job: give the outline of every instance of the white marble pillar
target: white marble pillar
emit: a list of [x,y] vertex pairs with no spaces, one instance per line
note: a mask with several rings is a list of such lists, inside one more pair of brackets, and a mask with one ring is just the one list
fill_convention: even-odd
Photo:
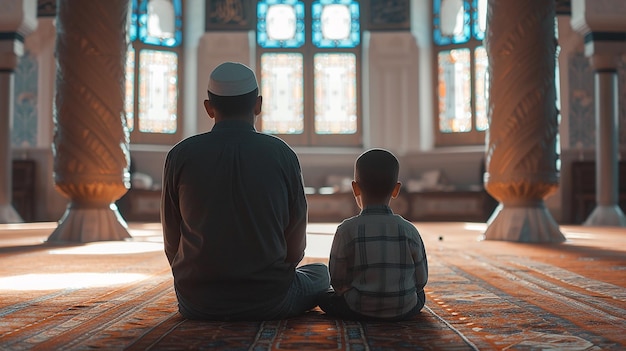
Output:
[[64,241],[82,242],[125,239],[130,237],[126,224],[113,203],[129,189],[129,135],[124,123],[124,65],[127,48],[126,26],[128,11],[128,0],[60,0],[57,4],[57,39],[56,46],[57,68],[56,92],[54,117],[55,129],[53,146],[54,160],[54,179],[57,189],[70,200],[69,206],[48,241]]
[[555,15],[555,0],[488,0],[488,23],[485,42],[489,58],[490,91],[489,113],[490,123],[487,139],[485,185],[487,191],[501,203],[488,222],[484,239],[524,242],[561,242],[565,240],[558,225],[545,206],[544,199],[556,190],[559,181],[556,166],[556,137],[558,130],[555,79],[555,61],[556,43],[554,27]]
[[596,206],[583,225],[591,226],[626,226],[626,217],[619,206],[618,147],[618,92],[617,55],[612,53],[606,54],[597,53],[591,56],[591,64],[594,70],[595,80],[596,159]]
[[13,72],[14,66],[9,68],[5,67],[7,62],[2,62],[0,68],[0,223],[21,223],[23,220],[12,205],[12,167],[11,144],[11,121],[13,113]]
[[618,116],[618,78],[617,69],[619,57],[626,52],[626,0],[572,0],[571,27],[584,37],[585,49],[585,55],[589,58],[594,71],[595,85],[596,155],[596,206],[583,225],[596,226],[626,226],[626,218],[619,205],[618,131],[619,127]]
[[37,0],[0,0],[0,58],[0,223],[18,223],[23,221],[12,205],[12,168],[11,135],[13,112],[13,90],[14,70],[17,65],[19,57],[23,55],[24,49],[23,45],[24,37],[36,29],[37,22],[36,18]]

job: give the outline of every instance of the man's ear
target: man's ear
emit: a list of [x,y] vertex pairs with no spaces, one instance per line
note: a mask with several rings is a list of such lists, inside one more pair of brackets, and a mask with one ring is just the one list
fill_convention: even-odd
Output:
[[397,182],[392,192],[391,197],[393,198],[397,198],[397,195],[398,197],[401,186],[401,182]]
[[211,118],[215,118],[215,110],[210,101],[208,100],[204,100],[204,106],[206,111],[210,117]]
[[262,96],[258,96],[256,100],[254,111],[254,115],[256,116],[260,115],[260,114],[262,110]]
[[361,190],[359,184],[355,181],[353,180],[351,184],[352,184],[353,193],[355,197],[360,196],[361,194]]

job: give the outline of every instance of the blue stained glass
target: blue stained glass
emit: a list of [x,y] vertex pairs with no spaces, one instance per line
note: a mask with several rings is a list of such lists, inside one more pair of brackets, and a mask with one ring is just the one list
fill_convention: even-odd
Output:
[[182,0],[152,0],[153,1],[163,1],[165,2],[170,1],[172,5],[174,13],[174,29],[171,36],[153,36],[149,31],[149,20],[148,5],[151,0],[143,0],[139,0],[138,23],[139,29],[138,31],[139,37],[143,43],[154,45],[169,47],[174,47],[179,46],[182,42]]
[[[305,11],[305,7],[303,1],[291,0],[266,0],[264,1],[259,1],[257,5],[257,43],[264,48],[297,48],[302,46],[305,41],[304,21]],[[293,33],[289,38],[275,38],[270,35],[272,23],[268,23],[268,15],[270,8],[275,5],[285,5],[290,6],[293,12],[295,23],[293,23],[294,28]]]
[[483,40],[485,35],[486,12],[487,0],[473,0],[473,5],[472,3],[473,8],[472,12],[473,32],[474,38],[478,40]]
[[[316,46],[322,48],[351,48],[360,45],[360,10],[358,2],[350,0],[319,0],[312,3],[312,43]],[[346,18],[349,22],[346,26],[347,31],[346,35],[339,38],[334,38],[326,36],[324,26],[329,25],[323,18],[325,7],[332,5],[340,5],[346,7],[350,19]],[[336,30],[331,30],[331,32],[336,32]]]
[[[470,37],[470,0],[433,0],[433,40],[436,45],[461,44],[469,41]],[[461,18],[445,18],[444,16],[452,14],[446,12],[447,8],[442,7],[442,3],[447,4],[452,4],[455,2],[463,3],[461,5],[462,11]],[[449,21],[453,21],[455,25],[454,32],[450,33],[446,33],[447,28],[444,28],[444,21],[448,21],[450,23]]]
[[138,9],[137,0],[131,0],[130,17],[129,32],[129,39],[131,42],[137,39],[137,27]]

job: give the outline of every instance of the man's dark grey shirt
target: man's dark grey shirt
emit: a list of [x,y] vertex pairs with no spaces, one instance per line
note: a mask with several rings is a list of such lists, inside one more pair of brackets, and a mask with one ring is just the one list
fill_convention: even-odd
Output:
[[185,301],[204,313],[219,315],[257,312],[273,308],[282,301],[293,280],[295,266],[303,258],[306,241],[307,207],[299,161],[293,150],[279,138],[259,133],[247,121],[227,120],[216,124],[211,131],[185,139],[172,148],[166,158],[164,170],[161,215],[164,236],[165,252],[172,269],[176,291]]

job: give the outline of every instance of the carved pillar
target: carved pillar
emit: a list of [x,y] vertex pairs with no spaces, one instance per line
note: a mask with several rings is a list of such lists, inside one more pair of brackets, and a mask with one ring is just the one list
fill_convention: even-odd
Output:
[[0,0],[0,58],[0,223],[19,223],[24,221],[12,206],[12,168],[11,135],[14,97],[13,90],[14,70],[17,65],[19,57],[23,55],[23,43],[25,36],[35,30],[37,25],[36,13],[37,5],[36,0]]
[[68,241],[83,242],[105,240],[118,240],[130,237],[125,223],[114,204],[129,188],[129,134],[123,122],[124,113],[124,64],[127,47],[126,28],[128,9],[128,0],[59,0],[57,11],[57,42],[56,46],[57,66],[55,128],[53,147],[54,159],[54,179],[57,190],[70,199],[70,203],[58,226],[47,241]]
[[619,56],[626,52],[626,3],[622,0],[605,0],[601,1],[576,0],[572,2],[572,27],[584,36],[585,46],[585,55],[590,58],[594,70],[595,82],[596,158],[596,207],[583,224],[592,226],[626,226],[626,218],[619,205],[618,128],[618,78],[617,69]]
[[501,203],[488,222],[485,239],[527,242],[561,242],[565,240],[557,224],[545,206],[544,198],[556,190],[558,183],[558,173],[556,167],[556,136],[558,131],[555,80],[555,60],[556,42],[554,29],[555,11],[555,0],[488,0],[488,26],[486,36],[486,46],[489,58],[490,78],[490,103],[489,109],[490,125],[487,138],[485,186],[488,192]]

